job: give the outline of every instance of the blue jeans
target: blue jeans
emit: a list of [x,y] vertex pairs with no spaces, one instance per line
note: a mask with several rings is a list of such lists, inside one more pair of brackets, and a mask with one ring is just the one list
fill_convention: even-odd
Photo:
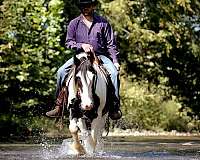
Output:
[[[118,76],[119,74],[116,68],[113,63],[110,59],[103,55],[99,55],[98,58],[99,58],[103,61],[103,65],[110,74],[111,76],[111,80],[115,88],[115,93],[118,98],[119,98],[119,93],[118,80]],[[70,70],[69,66],[73,64],[74,63],[73,58],[70,58],[67,62],[58,69],[57,74],[57,82],[56,95],[56,99],[62,87],[62,84],[65,78],[65,77]]]

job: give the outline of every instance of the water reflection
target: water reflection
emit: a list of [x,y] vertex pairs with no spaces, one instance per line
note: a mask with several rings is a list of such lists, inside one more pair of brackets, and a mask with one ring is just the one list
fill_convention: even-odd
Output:
[[118,160],[116,159],[125,160],[132,160],[130,159],[137,160],[200,160],[200,145],[199,140],[193,140],[195,141],[190,140],[180,141],[160,140],[160,141],[152,139],[148,141],[138,141],[140,142],[132,141],[124,141],[119,142],[111,140],[106,142],[103,146],[100,147],[97,153],[79,157],[75,156],[70,146],[72,140],[68,139],[63,141],[62,145],[51,145],[46,142],[36,145],[20,145],[14,144],[10,145],[0,144],[0,160],[73,160],[78,159],[83,160],[81,159],[94,160],[103,160],[101,159],[110,160]]

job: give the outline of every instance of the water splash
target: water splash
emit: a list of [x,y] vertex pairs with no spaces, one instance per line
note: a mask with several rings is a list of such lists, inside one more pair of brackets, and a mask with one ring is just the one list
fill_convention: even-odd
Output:
[[[73,159],[77,156],[76,155],[71,147],[72,141],[72,139],[64,139],[61,145],[51,145],[46,142],[45,142],[41,144],[42,148],[41,154],[41,158],[45,160],[65,159]],[[102,159],[106,158],[118,159],[123,158],[119,155],[117,155],[104,151],[104,141],[102,137],[97,143],[96,150],[93,154],[92,150],[89,149],[91,148],[87,148],[88,152],[86,155],[79,157],[90,159]],[[84,147],[88,147],[88,146],[84,144],[83,143]]]
[[67,139],[63,140],[63,141],[60,148],[59,149],[59,155],[63,157],[64,156],[75,155],[75,154],[71,147],[72,141],[71,139]]
[[[72,139],[64,139],[61,145],[53,145],[55,146],[50,145],[46,142],[42,144],[43,149],[42,154],[42,159],[45,160],[52,160],[71,159],[84,159],[91,160],[89,159],[96,160],[102,159],[115,160],[121,159],[126,160],[134,159],[136,158],[135,154],[133,155],[132,155],[127,152],[109,151],[108,151],[104,145],[105,143],[103,138],[102,138],[98,140],[95,152],[92,152],[88,146],[82,142],[85,148],[86,146],[88,153],[87,154],[83,156],[78,156],[76,155],[71,147],[72,141]],[[87,140],[86,136],[83,140]]]
[[76,155],[75,154],[71,148],[70,146],[72,143],[73,142],[69,139],[65,139],[65,141],[64,139],[61,145],[51,145],[46,142],[44,142],[41,146],[43,147],[42,152],[42,159],[48,160],[59,159],[66,158],[72,156]]

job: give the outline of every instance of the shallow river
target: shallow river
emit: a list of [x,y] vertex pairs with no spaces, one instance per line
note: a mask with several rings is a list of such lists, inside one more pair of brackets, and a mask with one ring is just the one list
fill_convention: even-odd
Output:
[[71,140],[69,139],[63,140],[63,142],[58,144],[53,144],[48,142],[44,142],[40,144],[0,144],[0,160],[73,160],[77,159],[96,160],[133,160],[194,160],[200,160],[200,137],[127,137],[121,137],[115,138],[109,137],[104,140],[104,145],[100,147],[98,152],[92,155],[81,156],[77,157],[73,155],[71,150],[69,146]]

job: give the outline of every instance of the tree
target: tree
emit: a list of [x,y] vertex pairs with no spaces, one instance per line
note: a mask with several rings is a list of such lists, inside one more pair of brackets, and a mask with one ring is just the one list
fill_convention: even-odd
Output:
[[11,120],[15,120],[15,117],[27,117],[41,115],[49,106],[53,106],[54,95],[56,80],[55,75],[58,68],[65,60],[71,54],[71,50],[66,50],[61,44],[61,39],[64,33],[62,25],[65,19],[63,17],[64,3],[60,0],[32,0],[28,1],[24,0],[4,0],[1,6],[1,18],[0,29],[1,27],[0,35],[2,43],[0,45],[0,53],[1,51],[0,60],[1,64],[0,75],[0,97],[1,113],[0,118],[6,117]]
[[194,24],[199,24],[200,3],[196,1],[178,0],[174,1],[166,0],[168,1],[160,0],[153,1],[143,0],[142,1],[136,0],[133,1],[129,0],[118,0],[110,1],[102,0],[102,8],[104,9],[104,13],[112,23],[118,33],[118,40],[120,41],[121,57],[122,60],[125,64],[125,70],[129,75],[133,81],[137,80],[139,81],[143,80],[150,85],[152,83],[157,85],[159,89],[165,89],[166,86],[171,88],[171,91],[167,90],[167,95],[176,95],[186,106],[191,107],[195,114],[199,115],[200,108],[199,110],[200,99],[199,74],[200,55],[199,30],[194,30]]

